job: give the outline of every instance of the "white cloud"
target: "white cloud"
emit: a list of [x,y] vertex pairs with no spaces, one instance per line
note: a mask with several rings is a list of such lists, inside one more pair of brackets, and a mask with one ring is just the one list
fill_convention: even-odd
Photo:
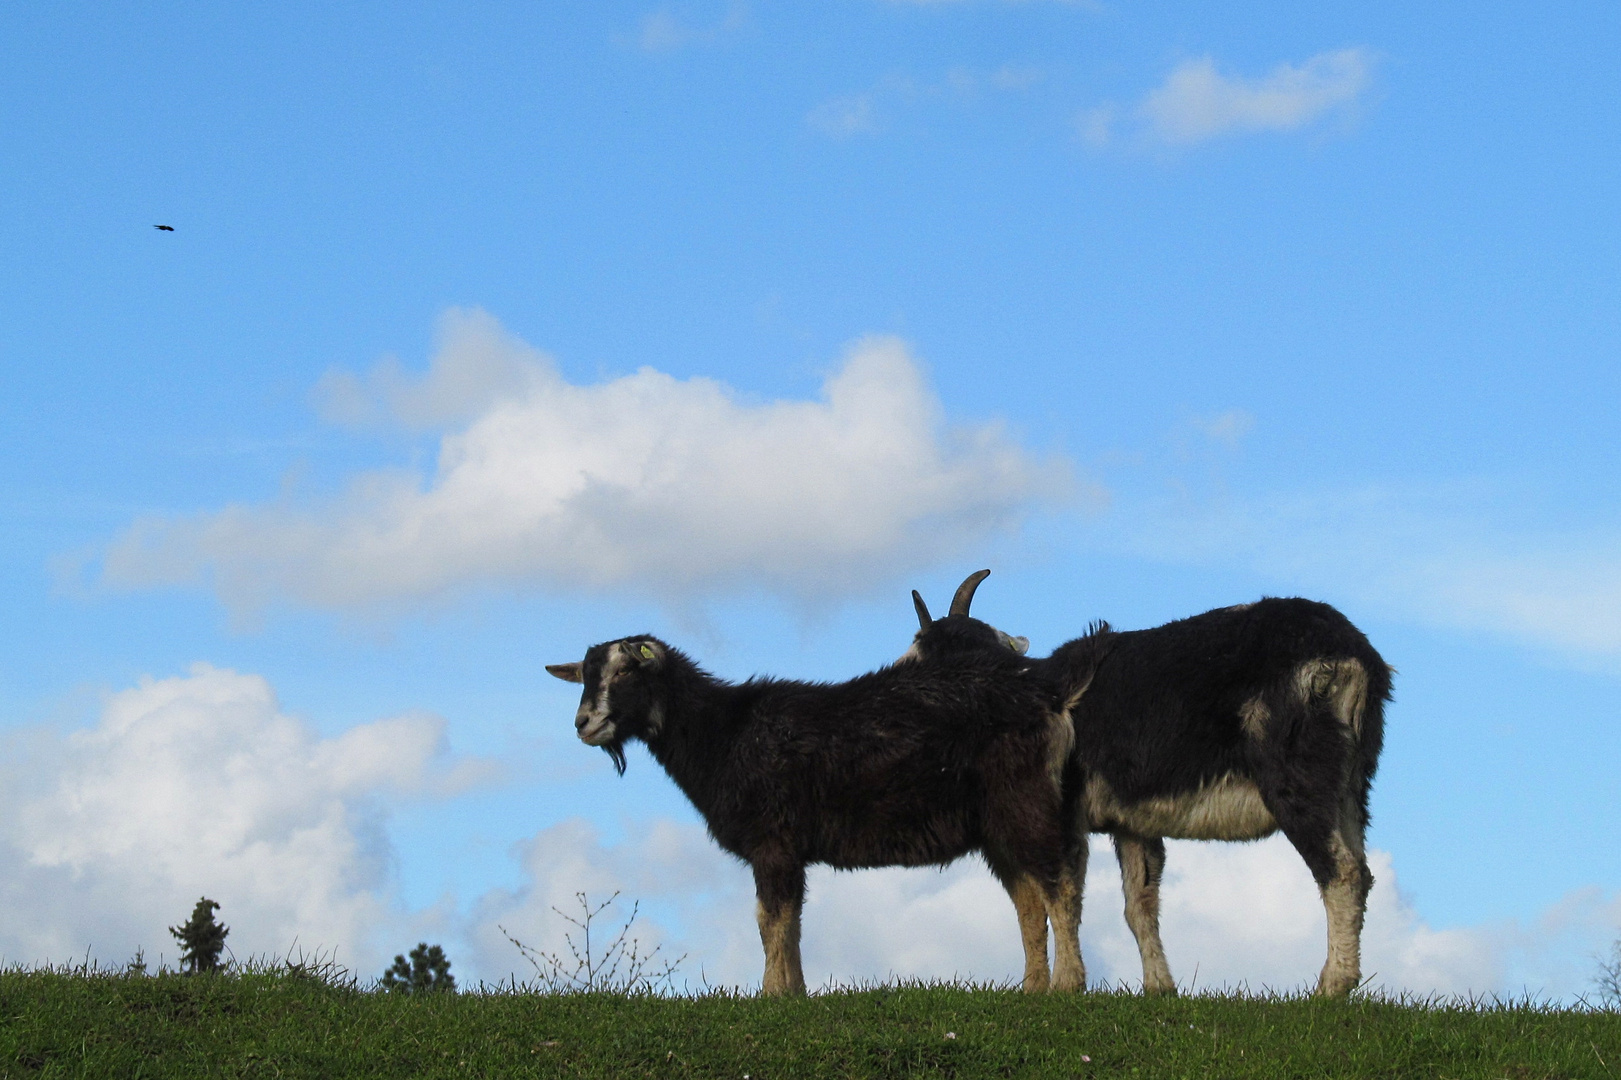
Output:
[[[755,923],[753,881],[746,866],[720,851],[700,826],[663,821],[635,823],[624,841],[607,845],[594,825],[576,818],[543,831],[519,850],[527,880],[521,889],[488,893],[470,914],[467,925],[471,962],[497,978],[534,974],[496,927],[502,925],[524,943],[559,952],[569,928],[557,912],[576,913],[575,892],[585,891],[595,902],[618,890],[625,899],[616,912],[623,918],[633,897],[643,902],[634,930],[644,948],[661,945],[667,958],[687,955],[679,974],[691,984],[758,987],[763,960]],[[893,869],[838,873],[823,867],[811,867],[804,927],[804,961],[810,986],[899,977],[946,978],[979,974],[999,979],[1022,964],[1010,901],[982,866],[967,861],[942,872]]]
[[[1166,946],[1181,979],[1191,981],[1196,964],[1200,985],[1299,988],[1314,984],[1326,952],[1326,920],[1317,889],[1301,859],[1284,838],[1277,836],[1252,846],[1181,842],[1169,845],[1164,919]],[[1495,989],[1501,978],[1500,962],[1488,935],[1472,930],[1435,930],[1427,925],[1400,892],[1390,854],[1372,850],[1368,858],[1377,882],[1370,896],[1363,942],[1363,973],[1373,987],[1420,993],[1464,994]],[[1176,960],[1186,949],[1189,959]]]
[[572,819],[547,828],[516,849],[526,882],[519,889],[495,889],[479,899],[464,918],[462,936],[468,951],[468,966],[492,981],[513,977],[521,982],[536,977],[535,969],[518,954],[507,933],[534,949],[567,956],[566,934],[579,934],[563,918],[581,914],[575,894],[584,893],[593,905],[608,900],[617,890],[622,898],[593,925],[594,933],[621,926],[640,902],[630,934],[644,955],[659,946],[659,961],[689,957],[679,966],[676,984],[759,985],[752,879],[744,865],[720,851],[700,827],[663,820],[630,824],[630,834],[621,844],[605,845],[597,828],[583,819]]
[[867,90],[830,99],[811,109],[806,116],[807,125],[833,138],[847,138],[854,135],[875,133],[883,129],[885,117],[905,109],[928,103],[947,103],[960,106],[994,95],[1028,91],[1046,78],[1041,70],[1026,66],[1004,65],[996,69],[980,70],[960,66],[949,69],[940,80],[931,82],[900,75],[885,76]]
[[809,125],[819,131],[834,138],[846,138],[855,134],[870,133],[878,130],[874,109],[874,98],[871,92],[835,98],[818,105],[807,114],[806,120]]
[[1621,659],[1621,538],[1613,537],[1566,546],[1558,542],[1534,542],[1530,550],[1488,550],[1476,540],[1462,555],[1452,555],[1434,544],[1418,558],[1392,567],[1385,600],[1407,594],[1420,607],[1431,611],[1430,621],[1465,629],[1485,629],[1545,648]]
[[[885,0],[890,3],[923,7],[928,6],[966,6],[976,0]],[[1102,10],[1103,5],[1096,0],[1050,0],[1053,2],[1068,6],[1084,7],[1095,10]],[[1002,0],[1002,3],[1011,5],[1038,2],[1038,0]]]
[[188,516],[152,515],[137,520],[108,546],[101,566],[104,584],[140,588],[207,580],[239,616],[279,603],[370,614],[399,611],[485,584],[574,589],[635,586],[669,600],[703,590],[760,587],[813,600],[851,592],[898,570],[915,568],[1016,524],[1034,504],[1067,491],[1068,474],[1061,462],[1036,460],[994,424],[949,425],[909,349],[895,337],[867,337],[852,344],[818,400],[750,403],[719,382],[701,377],[680,380],[649,368],[595,385],[569,384],[549,357],[512,338],[483,312],[453,312],[444,320],[441,345],[427,374],[414,380],[389,361],[365,377],[337,374],[322,381],[323,409],[329,417],[441,430],[438,460],[431,476],[404,469],[361,474],[341,494],[315,506],[280,502]]
[[678,51],[689,47],[714,45],[747,26],[749,15],[748,5],[739,0],[734,0],[723,17],[713,22],[699,23],[683,17],[667,6],[644,15],[635,42],[644,52],[657,53]]
[[1599,958],[1608,958],[1621,935],[1621,893],[1606,895],[1598,886],[1590,886],[1567,895],[1527,925],[1509,922],[1494,928],[1505,955],[1506,976],[1502,983],[1509,994],[1569,999],[1584,993],[1589,1001],[1596,1001],[1595,987]]
[[1076,123],[1077,131],[1082,141],[1091,146],[1100,148],[1108,145],[1113,137],[1114,129],[1119,110],[1113,105],[1106,104],[1085,109],[1077,116]]
[[1229,448],[1236,448],[1254,426],[1254,416],[1242,409],[1230,409],[1211,416],[1197,416],[1190,418],[1190,425],[1204,436]]
[[1333,114],[1344,115],[1353,107],[1371,82],[1372,58],[1365,49],[1349,48],[1318,54],[1298,65],[1283,62],[1260,79],[1221,74],[1210,56],[1178,64],[1163,83],[1134,108],[1124,112],[1109,104],[1082,111],[1077,122],[1083,139],[1094,146],[1112,141],[1122,117],[1129,120],[1133,135],[1142,141],[1167,145],[1191,145],[1224,136],[1299,130]]
[[[165,928],[183,918],[199,894],[221,901],[236,955],[284,952],[294,943],[332,950],[363,975],[374,974],[403,943],[424,936],[445,943],[463,983],[534,975],[497,926],[537,948],[560,950],[575,893],[600,901],[620,889],[624,900],[604,918],[613,927],[641,900],[634,936],[669,959],[688,954],[679,974],[692,984],[757,986],[762,965],[747,867],[719,851],[699,825],[662,820],[625,822],[623,840],[607,843],[596,825],[577,819],[553,825],[514,849],[524,884],[422,911],[403,910],[393,886],[394,853],[385,831],[385,810],[394,799],[449,796],[477,782],[487,766],[449,756],[437,718],[414,714],[365,724],[328,739],[283,712],[263,678],[199,665],[186,677],[151,679],[108,697],[97,725],[65,736],[44,728],[12,735],[0,795],[0,958],[27,963],[92,954],[115,963],[144,945],[149,957],[176,955]],[[1022,965],[1011,903],[981,864],[967,859],[945,870],[812,871],[804,934],[807,977],[814,986],[896,978],[1014,979]],[[1283,839],[1251,845],[1171,843],[1163,895],[1165,942],[1177,977],[1201,987],[1298,988],[1314,980],[1326,943],[1321,902],[1303,864]],[[1590,889],[1571,895],[1532,923],[1440,930],[1428,926],[1402,894],[1389,855],[1376,851],[1363,963],[1376,986],[1425,993],[1535,993],[1568,998],[1586,991],[1594,956],[1621,931],[1621,898]],[[1120,913],[1119,876],[1107,842],[1098,840],[1089,873],[1083,943],[1093,984],[1135,983],[1140,976],[1135,947]]]
[[[819,875],[806,916],[807,958],[822,977],[844,980],[893,974],[945,978],[958,974],[992,980],[1014,979],[1023,968],[1012,904],[985,868],[971,861],[942,873],[899,870]],[[1163,892],[1162,930],[1173,971],[1185,987],[1197,976],[1199,987],[1299,988],[1314,983],[1326,949],[1326,923],[1317,890],[1299,857],[1281,837],[1255,845],[1171,843]],[[1379,973],[1379,985],[1422,991],[1459,992],[1496,985],[1493,951],[1476,935],[1431,930],[1397,894],[1388,855],[1374,853],[1373,864],[1380,881],[1370,899],[1364,970]],[[1124,923],[1118,870],[1107,840],[1097,839],[1089,870],[1082,943],[1091,984],[1140,984],[1140,965],[1134,939]]]
[[448,755],[442,718],[415,713],[364,724],[333,738],[321,738],[302,721],[284,714],[265,679],[199,664],[185,677],[140,680],[138,686],[110,695],[95,727],[62,735],[42,728],[12,734],[0,804],[0,884],[7,916],[0,930],[0,953],[9,961],[65,960],[90,948],[100,959],[118,962],[143,946],[151,959],[178,954],[165,928],[182,921],[199,895],[221,902],[220,918],[232,929],[227,943],[238,957],[286,952],[296,940],[306,948],[339,949],[341,959],[367,972],[382,965],[377,933],[398,923],[390,904],[393,853],[382,828],[385,806],[393,798],[451,795],[489,775],[487,764]]
[[1424,625],[1456,630],[1483,631],[1572,658],[1596,659],[1613,666],[1621,654],[1621,536],[1604,528],[1572,533],[1530,529],[1497,520],[1483,508],[1511,504],[1501,494],[1476,484],[1449,488],[1403,489],[1371,487],[1274,498],[1232,499],[1220,493],[1205,503],[1185,497],[1171,503],[1122,498],[1112,520],[1101,522],[1095,535],[1104,544],[1139,556],[1183,563],[1240,563],[1262,571],[1285,587],[1330,591]]
[[[698,826],[662,822],[637,826],[623,843],[605,844],[594,826],[573,820],[543,832],[522,850],[528,885],[486,897],[468,922],[475,965],[489,976],[530,973],[493,925],[500,921],[525,942],[559,949],[566,926],[550,907],[572,912],[577,889],[601,899],[618,890],[645,903],[636,927],[644,947],[660,943],[669,957],[688,953],[680,972],[693,982],[757,987],[763,963],[754,922],[751,878],[745,868],[719,851]],[[943,871],[893,868],[845,873],[812,867],[804,923],[805,976],[812,986],[901,978],[1013,981],[1023,969],[1016,925],[1007,895],[979,862],[967,859]],[[1313,986],[1326,950],[1326,922],[1316,887],[1298,856],[1282,837],[1250,845],[1171,842],[1163,891],[1163,935],[1174,972],[1184,987],[1297,990]],[[1586,991],[1593,951],[1621,931],[1621,895],[1607,900],[1594,889],[1566,899],[1527,929],[1509,923],[1445,930],[1430,927],[1401,893],[1390,855],[1376,851],[1369,856],[1377,880],[1369,901],[1363,968],[1373,987],[1422,994],[1517,994],[1526,988],[1566,1000]],[[1123,920],[1118,871],[1107,839],[1095,838],[1088,882],[1082,944],[1092,985],[1139,984],[1137,948]]]

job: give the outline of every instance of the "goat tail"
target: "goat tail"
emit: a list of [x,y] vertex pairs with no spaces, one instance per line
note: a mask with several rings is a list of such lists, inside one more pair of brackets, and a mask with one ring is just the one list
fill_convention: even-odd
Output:
[[1366,673],[1366,691],[1363,697],[1363,706],[1358,743],[1361,754],[1365,783],[1371,783],[1376,771],[1383,743],[1385,706],[1393,700],[1393,678],[1396,672],[1369,646],[1367,656],[1362,660]]
[[1365,655],[1323,662],[1313,690],[1320,694],[1341,724],[1355,747],[1350,781],[1351,793],[1361,808],[1365,824],[1367,816],[1368,797],[1382,748],[1384,727],[1384,706],[1392,699],[1391,686],[1393,671],[1370,647]]

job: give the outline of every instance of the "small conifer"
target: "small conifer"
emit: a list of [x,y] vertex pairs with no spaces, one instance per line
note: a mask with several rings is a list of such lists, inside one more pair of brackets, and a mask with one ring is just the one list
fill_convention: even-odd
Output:
[[408,993],[431,992],[455,992],[455,980],[449,971],[451,964],[440,945],[421,942],[409,953],[409,962],[405,955],[397,955],[392,966],[382,975],[381,984],[386,991]]
[[229,928],[216,922],[213,913],[221,907],[217,902],[203,896],[196,904],[189,920],[179,927],[169,927],[169,931],[182,947],[181,962],[183,969],[191,973],[217,971],[220,965],[220,957]]

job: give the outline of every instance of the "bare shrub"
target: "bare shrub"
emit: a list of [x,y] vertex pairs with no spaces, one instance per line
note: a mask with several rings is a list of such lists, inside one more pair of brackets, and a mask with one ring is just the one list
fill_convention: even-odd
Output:
[[1604,1004],[1621,1007],[1621,938],[1614,943],[1609,960],[1602,959],[1598,961],[1598,973],[1594,979],[1594,983]]
[[[554,907],[550,910],[577,929],[564,935],[568,956],[536,949],[524,944],[502,926],[500,931],[534,967],[539,985],[548,993],[599,993],[650,994],[673,991],[673,978],[678,967],[686,958],[685,954],[673,961],[658,961],[661,945],[644,954],[638,939],[629,935],[639,912],[639,901],[634,902],[630,914],[614,933],[611,927],[604,934],[599,927],[602,914],[620,895],[617,890],[605,901],[593,906],[584,892],[574,894],[582,912],[577,919]],[[604,937],[609,939],[605,948],[599,948]]]

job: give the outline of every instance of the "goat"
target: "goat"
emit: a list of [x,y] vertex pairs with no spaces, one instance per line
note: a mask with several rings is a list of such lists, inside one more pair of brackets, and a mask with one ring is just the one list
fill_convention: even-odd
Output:
[[[1022,658],[1003,647],[954,654],[949,664],[917,659],[834,685],[756,678],[737,684],[715,679],[679,650],[644,634],[593,645],[581,662],[546,666],[555,677],[584,685],[574,726],[581,741],[605,749],[622,775],[625,742],[640,739],[701,814],[715,842],[751,866],[757,893],[757,919],[766,961],[762,989],[765,994],[804,993],[799,931],[807,864],[820,863],[839,868],[945,865],[970,852],[979,852],[1014,900],[1025,951],[1024,989],[1081,989],[1085,984],[1078,943],[1080,878],[1073,810],[1064,806],[1061,775],[1070,758],[1073,729],[1044,682],[1019,676]],[[1045,933],[1050,919],[1059,942],[1050,978]]]
[[[1087,832],[1111,833],[1120,865],[1128,923],[1140,949],[1145,993],[1176,993],[1159,933],[1159,891],[1165,859],[1164,838],[1251,841],[1282,830],[1316,880],[1327,913],[1328,953],[1315,990],[1322,996],[1345,996],[1360,983],[1360,938],[1372,876],[1363,853],[1369,793],[1382,745],[1384,705],[1391,699],[1392,670],[1348,618],[1328,605],[1303,599],[1266,598],[1144,630],[1117,632],[1100,622],[1044,659],[1025,660],[1027,674],[1047,684],[1074,725],[1072,767],[1065,772],[1065,795],[1080,816],[1077,877],[1084,885]],[[974,589],[989,570],[965,580],[966,600],[937,622],[914,591],[920,629],[904,659],[939,662],[1019,649],[1018,640],[967,615]]]

